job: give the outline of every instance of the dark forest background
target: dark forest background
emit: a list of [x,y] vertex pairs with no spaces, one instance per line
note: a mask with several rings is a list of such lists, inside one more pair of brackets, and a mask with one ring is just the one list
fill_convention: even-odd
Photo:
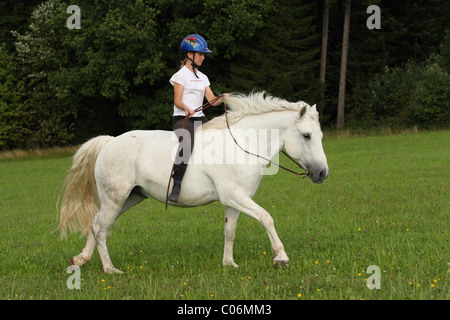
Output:
[[[336,129],[340,85],[343,69],[341,65],[345,15],[349,17],[347,63],[345,67],[345,117],[338,128],[363,131],[383,127],[398,129],[415,127],[427,129],[449,128],[450,122],[450,2],[446,0],[349,1],[261,0],[115,0],[39,1],[2,0],[0,7],[0,150],[19,148],[35,148],[79,143],[91,137],[102,134],[116,135],[132,129],[170,129],[173,101],[173,90],[168,80],[178,68],[182,57],[179,50],[180,41],[188,34],[197,33],[204,37],[213,53],[208,55],[201,70],[208,75],[214,93],[264,91],[290,101],[302,100],[319,106],[323,128]],[[71,15],[66,9],[74,3],[81,9],[81,29],[68,29],[65,22]],[[381,10],[381,29],[369,29],[365,23],[372,14],[366,12],[368,5],[377,5]],[[328,21],[326,55],[322,56],[324,20]],[[221,107],[207,110],[209,118],[224,112]],[[321,64],[326,67],[325,79],[320,77]]]

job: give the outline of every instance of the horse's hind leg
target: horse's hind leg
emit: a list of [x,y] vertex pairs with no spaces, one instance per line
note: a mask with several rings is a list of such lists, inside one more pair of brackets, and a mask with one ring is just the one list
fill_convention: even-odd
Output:
[[102,205],[102,207],[95,217],[93,223],[91,227],[91,231],[95,240],[103,266],[103,270],[107,273],[123,273],[114,267],[111,261],[107,247],[106,242],[107,235],[110,228],[114,222],[118,215],[119,209],[112,207],[108,207]]
[[91,260],[92,255],[95,248],[96,243],[92,231],[90,231],[88,235],[87,242],[85,247],[80,254],[74,257],[70,260],[70,263],[79,267],[83,266],[86,263]]
[[114,267],[111,261],[106,244],[106,240],[109,229],[117,218],[128,209],[145,199],[140,193],[132,191],[126,199],[127,200],[121,202],[123,205],[119,205],[114,201],[109,201],[106,199],[103,200],[101,209],[95,217],[91,228],[91,232],[96,242],[103,266],[103,270],[108,273],[123,273]]

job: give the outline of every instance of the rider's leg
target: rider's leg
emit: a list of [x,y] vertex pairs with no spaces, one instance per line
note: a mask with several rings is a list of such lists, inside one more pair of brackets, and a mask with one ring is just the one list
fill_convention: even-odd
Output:
[[192,118],[188,119],[186,122],[185,128],[183,130],[184,118],[174,118],[173,123],[173,129],[177,135],[180,143],[180,150],[175,161],[174,171],[172,177],[174,180],[173,188],[172,191],[168,197],[168,200],[174,202],[178,202],[179,195],[181,190],[181,183],[184,176],[191,153],[193,148],[194,138],[194,122]]
[[[181,149],[175,161],[174,172],[172,176],[174,180],[174,185],[171,193],[168,198],[168,200],[174,202],[178,202],[179,195],[181,190],[181,183],[187,168],[187,166],[194,144],[194,134],[196,127],[209,121],[206,117],[194,118],[189,118],[186,122],[185,128],[183,131],[184,117],[174,117],[173,124],[173,129],[176,133],[180,141]],[[190,137],[190,140],[184,141],[184,137]],[[188,150],[186,154],[184,154],[185,150]]]

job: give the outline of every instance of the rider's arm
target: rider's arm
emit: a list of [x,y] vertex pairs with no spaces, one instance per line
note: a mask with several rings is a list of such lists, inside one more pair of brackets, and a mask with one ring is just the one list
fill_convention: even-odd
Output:
[[174,103],[176,107],[180,109],[185,111],[186,115],[190,117],[195,114],[195,112],[185,105],[182,101],[182,95],[184,90],[184,86],[181,85],[181,84],[174,82]]
[[[210,87],[211,86],[207,86],[206,88],[205,86],[205,96],[208,101],[211,101],[216,98],[216,97],[212,91]],[[216,106],[217,106],[223,103],[222,98],[221,98],[216,101],[216,102],[211,105]]]

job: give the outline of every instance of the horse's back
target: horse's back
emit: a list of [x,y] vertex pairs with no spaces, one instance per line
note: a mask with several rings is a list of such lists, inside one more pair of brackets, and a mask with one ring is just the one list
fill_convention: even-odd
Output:
[[170,155],[167,151],[177,146],[177,142],[175,134],[171,131],[155,130],[150,130],[146,131],[142,130],[137,130],[133,131],[130,131],[114,138],[102,149],[99,155],[99,159],[105,161],[109,160],[110,162],[125,161],[128,167],[130,165],[129,161],[135,161],[145,154],[157,154],[158,156],[170,159]]
[[155,181],[160,180],[164,171],[166,180],[170,173],[171,163],[170,151],[174,145],[176,148],[176,138],[173,132],[158,130],[150,131],[136,130],[130,131],[116,137],[106,144],[99,154],[96,165],[96,174],[101,179],[102,175],[111,179],[117,178],[119,180],[138,185],[141,177],[149,178]]
[[[141,130],[135,130],[123,134],[110,141],[99,154],[96,171],[106,179],[114,183],[125,181],[130,187],[140,186],[145,195],[164,202],[174,160],[179,143],[174,131],[152,130],[147,131]],[[204,174],[202,165],[189,164],[183,181],[182,192],[180,196],[180,205],[198,205],[215,200],[215,196],[211,180]]]

